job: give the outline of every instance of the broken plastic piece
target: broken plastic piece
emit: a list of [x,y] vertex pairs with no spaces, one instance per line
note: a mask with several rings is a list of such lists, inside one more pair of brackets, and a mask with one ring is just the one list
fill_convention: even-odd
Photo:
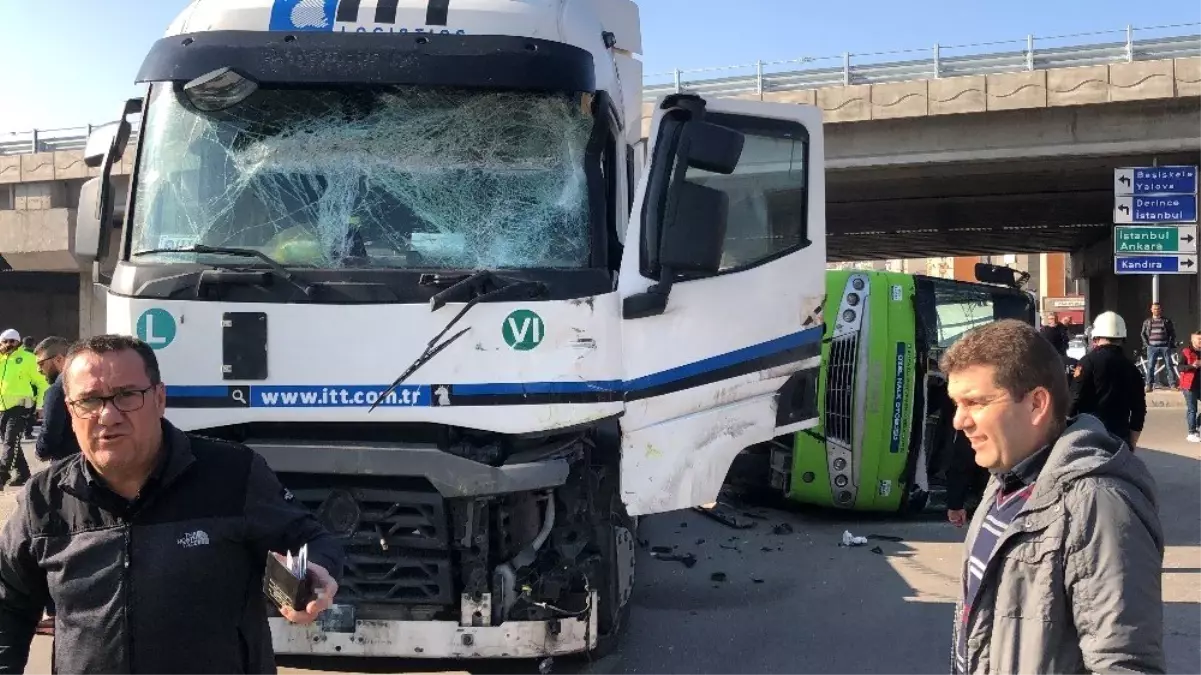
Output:
[[666,561],[674,561],[679,562],[690,568],[696,564],[697,560],[694,554],[690,553],[682,555],[676,554],[660,554],[652,553],[652,556],[659,560]]
[[865,537],[853,535],[850,531],[844,531],[840,545],[848,547],[863,545],[867,543],[867,538]]
[[704,515],[730,527],[737,529],[746,529],[754,527],[756,523],[742,520],[727,506],[717,502],[713,507],[709,508],[703,507],[694,507],[694,510]]
[[773,534],[779,535],[783,535],[792,534],[794,531],[790,523],[783,523],[773,527]]

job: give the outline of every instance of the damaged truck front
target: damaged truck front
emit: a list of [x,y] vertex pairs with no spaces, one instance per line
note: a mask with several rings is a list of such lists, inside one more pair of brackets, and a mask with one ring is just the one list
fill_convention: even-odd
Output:
[[[712,502],[734,457],[745,447],[815,424],[825,249],[821,117],[813,107],[671,96],[655,105],[648,153],[643,140],[638,7],[626,0],[378,0],[194,0],[150,51],[138,76],[147,94],[126,104],[121,120],[93,134],[85,159],[102,170],[81,192],[75,254],[86,263],[104,258],[113,227],[121,227],[117,268],[105,282],[108,329],[136,335],[156,349],[167,388],[168,417],[181,428],[246,443],[267,459],[295,499],[307,505],[347,546],[347,568],[335,605],[312,627],[293,626],[270,614],[276,653],[419,657],[534,657],[607,649],[623,627],[633,582],[635,517]],[[127,208],[114,213],[110,168],[123,153],[133,153]]]

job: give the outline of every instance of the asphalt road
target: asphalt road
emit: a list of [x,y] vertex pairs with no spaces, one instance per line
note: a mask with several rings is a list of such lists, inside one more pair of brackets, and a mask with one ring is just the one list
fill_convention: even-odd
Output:
[[[770,672],[915,673],[948,672],[950,625],[963,532],[936,518],[901,521],[880,517],[847,516],[810,510],[751,509],[767,516],[750,529],[738,531],[691,511],[643,519],[639,536],[648,546],[640,549],[631,623],[618,653],[594,663],[576,659],[556,659],[551,665],[553,672],[620,673],[766,673]],[[1168,546],[1164,564],[1165,636],[1169,673],[1201,673],[1201,445],[1184,442],[1183,410],[1152,409],[1139,453],[1157,479]],[[281,672],[538,672],[536,662],[469,662],[439,663],[389,660],[281,659]],[[694,567],[653,558],[650,547],[665,546],[697,557]],[[28,673],[48,673],[49,638],[37,638]],[[839,547],[843,532],[900,537],[902,541],[872,540],[864,547]],[[6,517],[12,490],[0,497],[0,517]],[[775,533],[776,526],[789,525],[792,532]]]

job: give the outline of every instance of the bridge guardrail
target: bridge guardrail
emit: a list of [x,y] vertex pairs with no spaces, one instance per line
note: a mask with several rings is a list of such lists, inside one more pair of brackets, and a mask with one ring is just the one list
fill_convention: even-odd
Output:
[[[1188,29],[1197,30],[1201,23],[1137,27],[1072,36],[1044,37],[1027,36],[1024,49],[997,51],[999,45],[1011,45],[1022,41],[1008,41],[949,46],[936,45],[931,49],[869,54],[852,54],[771,62],[760,61],[750,65],[675,71],[647,75],[643,81],[670,76],[670,83],[644,84],[644,100],[652,101],[672,92],[689,92],[718,96],[790,91],[851,84],[869,84],[970,75],[976,75],[1188,57],[1201,55],[1201,31],[1166,36],[1135,39],[1138,32]],[[0,133],[0,156],[83,148],[92,126]],[[1126,39],[1053,47],[1038,47],[1040,42],[1123,33]],[[945,50],[989,48],[972,54],[946,56]],[[856,64],[853,59],[883,57],[899,57],[895,60]],[[711,75],[693,80],[685,75]],[[131,143],[137,139],[136,127],[131,136]],[[713,75],[721,72],[736,72],[732,75]],[[923,58],[913,58],[917,54],[929,54]]]
[[[1039,38],[1027,37],[1025,49],[983,51],[971,54],[948,56],[946,51],[971,47],[994,47],[1002,43],[956,46],[935,46],[929,50],[907,50],[886,54],[844,55],[694,70],[679,70],[648,75],[645,79],[670,78],[671,82],[644,84],[644,100],[651,101],[669,93],[689,92],[712,95],[758,94],[844,85],[871,84],[972,75],[1039,70],[1139,61],[1201,56],[1201,33],[1134,39],[1135,31],[1201,26],[1197,24],[1125,30],[1127,40],[1052,47],[1036,47]],[[855,64],[855,56],[863,58],[886,56],[901,57],[894,60]],[[913,58],[923,52],[930,56]],[[718,75],[724,72],[736,72],[732,75]],[[1040,38],[1045,41],[1059,38]]]

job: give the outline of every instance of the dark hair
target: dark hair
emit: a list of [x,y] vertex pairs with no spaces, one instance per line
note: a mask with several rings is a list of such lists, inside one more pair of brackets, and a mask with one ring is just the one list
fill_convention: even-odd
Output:
[[71,342],[65,338],[58,336],[50,336],[41,340],[33,350],[35,354],[43,355],[49,358],[65,355],[71,346]]
[[36,340],[31,336],[25,336],[22,341],[22,345],[25,349],[32,350],[32,346]]
[[1043,388],[1050,392],[1055,425],[1062,427],[1066,420],[1069,407],[1069,393],[1064,363],[1055,347],[1034,328],[1018,320],[1005,319],[969,331],[945,352],[940,361],[940,368],[947,376],[973,366],[992,366],[995,370],[995,384],[1016,399],[1021,399],[1037,388]]
[[64,365],[65,372],[70,361],[77,355],[84,353],[104,354],[130,350],[135,351],[142,359],[147,377],[152,385],[157,385],[161,383],[161,376],[158,362],[152,348],[146,343],[132,336],[115,334],[104,334],[95,336],[78,341],[71,346],[66,355],[68,363]]

